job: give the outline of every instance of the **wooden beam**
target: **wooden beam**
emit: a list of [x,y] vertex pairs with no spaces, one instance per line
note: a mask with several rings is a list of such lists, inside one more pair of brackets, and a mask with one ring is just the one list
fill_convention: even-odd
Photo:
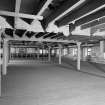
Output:
[[103,24],[96,25],[90,28],[102,29],[100,28],[105,28],[105,23],[101,23]]
[[42,14],[48,7],[48,5],[54,0],[47,0],[44,5],[38,13],[38,16],[42,15]]
[[56,38],[57,40],[60,39],[64,38],[64,36],[60,36]]
[[[48,5],[54,0],[47,0],[43,6],[37,14],[39,16],[41,16],[43,13],[48,7]],[[34,22],[34,20],[33,20],[31,24],[35,23]]]
[[85,17],[98,11],[104,8],[105,8],[105,0],[101,0],[101,3],[100,0],[90,0],[90,1],[85,4],[87,5],[81,6],[81,8],[74,11],[73,11],[63,18],[62,18],[58,20],[57,21],[60,27],[64,25],[66,25],[72,23],[76,23],[74,22]]
[[105,23],[101,23],[103,24],[96,25],[92,27],[91,28],[91,34],[93,34],[97,32],[98,30],[105,29]]
[[[22,36],[22,37],[26,37],[26,35],[28,31],[26,30]],[[33,38],[40,32],[38,32],[34,34],[33,35],[31,38],[33,37]]]
[[58,35],[58,33],[54,35],[49,38],[52,38]]
[[15,12],[19,13],[21,4],[21,0],[16,0],[15,8]]
[[32,36],[36,37],[37,34],[38,36],[39,32],[36,33]]
[[99,21],[104,18],[105,18],[105,16],[104,16],[97,18],[93,20],[86,22],[80,25],[82,26],[93,22],[97,20],[99,20]]
[[51,33],[47,33],[42,36],[39,38],[44,38],[45,36],[50,34]]
[[[103,10],[101,10],[87,16],[81,19],[76,21],[75,24],[77,26],[82,25],[81,29],[85,29],[92,25],[93,26],[95,24],[99,24],[104,22],[105,23],[104,19],[105,21],[104,17],[105,19],[105,9]],[[84,24],[84,25],[83,26],[83,24]]]
[[37,38],[8,38],[8,40],[13,40],[26,41],[32,41],[45,42],[55,42],[68,43],[76,43],[78,41],[70,40],[64,40],[58,39],[60,40],[54,39],[49,39]]
[[79,0],[79,1],[69,8],[57,17],[51,21],[48,25],[53,24],[58,20],[63,18],[61,17],[63,17],[67,14],[80,6],[87,1],[85,0]]
[[[19,13],[20,10],[21,0],[16,0],[15,7],[15,12],[18,13]],[[16,27],[16,25],[19,17],[15,17],[14,26],[15,29]]]
[[[85,6],[81,9],[77,11],[73,14],[69,15],[72,17],[69,18],[71,21],[70,20],[68,24],[72,23],[87,16],[96,12],[104,8],[105,8],[105,4],[102,3],[102,2],[95,1],[97,2],[93,1],[93,3],[91,3],[87,6],[88,5]],[[75,14],[75,19],[73,18],[74,16]],[[88,6],[89,9],[87,9]],[[105,1],[103,2],[105,3]],[[76,14],[77,14],[77,15],[76,16]]]
[[79,1],[72,6],[60,15],[53,20],[52,23],[53,23],[57,20],[61,18],[70,12],[77,8],[85,2],[87,1],[85,0],[81,0]]
[[13,37],[15,37],[15,28],[13,31]]
[[31,38],[36,38],[36,34],[37,35],[40,33],[38,32],[34,34]]
[[6,11],[0,11],[0,15],[8,16],[17,17],[30,19],[35,19],[42,20],[43,18],[43,16],[33,15],[21,13],[18,13]]
[[12,35],[15,36],[13,37],[17,39],[18,38],[21,38],[16,34]]
[[29,31],[26,30],[22,36],[23,37],[25,37],[27,32]]

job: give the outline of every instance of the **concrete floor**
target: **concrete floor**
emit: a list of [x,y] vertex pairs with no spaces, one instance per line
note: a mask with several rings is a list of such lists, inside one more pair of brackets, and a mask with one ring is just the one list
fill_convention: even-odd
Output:
[[2,77],[2,96],[4,96],[0,98],[0,105],[105,105],[105,75],[104,71],[105,69],[105,65],[99,65],[91,63],[82,62],[82,66],[81,71],[76,71],[76,62],[68,59],[63,59],[63,64],[61,65],[55,64],[49,63],[51,64],[44,63],[46,64],[42,63],[39,64],[37,63],[33,65],[24,65],[18,66],[20,65],[9,66],[8,69],[8,73],[6,77]]

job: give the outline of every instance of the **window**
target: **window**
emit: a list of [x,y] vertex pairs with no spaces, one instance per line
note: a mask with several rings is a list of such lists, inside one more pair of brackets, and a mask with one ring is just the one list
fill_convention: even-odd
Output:
[[73,56],[77,55],[77,48],[73,48]]
[[91,48],[88,48],[87,51],[87,55],[91,55]]

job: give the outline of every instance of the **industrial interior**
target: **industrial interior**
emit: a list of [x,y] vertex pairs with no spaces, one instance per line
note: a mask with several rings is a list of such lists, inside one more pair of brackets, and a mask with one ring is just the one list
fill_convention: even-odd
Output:
[[105,93],[104,95],[105,87],[105,0],[0,0],[0,105],[105,105]]

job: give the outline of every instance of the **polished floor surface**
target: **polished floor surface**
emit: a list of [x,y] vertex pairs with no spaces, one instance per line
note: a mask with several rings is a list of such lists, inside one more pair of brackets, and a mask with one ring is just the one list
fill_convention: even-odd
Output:
[[63,59],[63,64],[61,65],[50,63],[38,63],[38,62],[33,65],[26,65],[28,64],[20,65],[10,65],[8,68],[8,72],[7,76],[3,76],[2,79],[2,96],[0,99],[0,105],[105,105],[105,65],[98,64],[92,63],[82,62],[81,67],[81,71],[77,71],[76,68],[76,62],[68,59]]

